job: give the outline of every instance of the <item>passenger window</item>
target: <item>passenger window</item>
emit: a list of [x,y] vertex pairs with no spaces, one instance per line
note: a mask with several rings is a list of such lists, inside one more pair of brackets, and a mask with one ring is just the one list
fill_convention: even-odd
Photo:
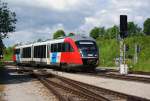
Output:
[[58,52],[61,52],[62,50],[61,45],[62,47],[62,43],[58,43]]
[[34,49],[34,57],[37,58],[45,58],[46,56],[46,45],[43,45],[39,46],[35,46]]
[[64,52],[66,51],[65,44],[66,43],[62,43],[62,46],[61,51]]
[[74,51],[72,47],[69,43],[57,43],[55,44],[51,44],[51,52],[73,52]]
[[23,48],[23,58],[31,58],[31,47],[26,47],[28,48]]
[[54,44],[54,52],[57,52],[58,48],[57,50],[57,44]]
[[51,44],[51,52],[54,52],[54,44]]

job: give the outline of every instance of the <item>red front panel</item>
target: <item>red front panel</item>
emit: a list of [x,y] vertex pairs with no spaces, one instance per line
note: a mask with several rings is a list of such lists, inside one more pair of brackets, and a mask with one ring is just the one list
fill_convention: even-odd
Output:
[[13,52],[12,60],[15,62],[16,62],[16,56],[15,51],[16,49],[14,47]]
[[15,63],[16,59],[16,55],[14,54],[12,58],[12,59]]
[[78,51],[78,49],[74,41],[75,40],[73,40],[70,38],[65,38],[64,42],[66,42],[70,43],[70,44],[73,48],[74,51],[72,52],[62,52],[61,55],[61,61],[62,63],[75,64],[81,64],[82,65],[83,64],[82,61],[80,54]]

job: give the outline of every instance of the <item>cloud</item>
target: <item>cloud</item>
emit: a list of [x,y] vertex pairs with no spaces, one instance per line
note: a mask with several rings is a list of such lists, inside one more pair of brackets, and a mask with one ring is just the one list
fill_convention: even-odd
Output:
[[[18,21],[16,27],[16,32],[11,34],[9,39],[4,40],[5,44],[9,45],[13,45],[14,43],[22,41],[22,42],[36,40],[39,38],[45,39],[48,38],[52,38],[52,33],[56,31],[58,29],[64,29],[66,33],[73,32],[88,34],[91,29],[96,26],[104,26],[107,28],[113,26],[114,24],[119,25],[119,15],[124,14],[128,15],[128,21],[133,21],[137,24],[142,27],[144,20],[150,17],[150,8],[149,10],[150,4],[150,0],[91,0],[40,0],[6,0],[7,3],[8,1],[8,5],[11,10],[16,12],[17,17]],[[19,37],[21,37],[24,36],[23,40]]]
[[20,5],[25,5],[33,7],[45,8],[57,10],[68,10],[69,8],[77,3],[77,0],[17,0],[13,1],[15,0],[11,1],[13,0],[8,0],[8,2],[12,2],[13,4]]
[[59,29],[65,30],[64,26],[62,26],[64,25],[60,23],[55,25],[51,28],[47,27],[46,27],[39,29],[35,29],[37,30],[33,29],[23,30],[12,33],[8,33],[10,34],[9,37],[9,38],[4,39],[4,41],[8,47],[9,46],[13,44],[12,43],[14,44],[21,43],[19,42],[23,43],[28,42],[32,42],[37,40],[40,39],[44,40],[48,39],[52,39],[53,37],[53,33]]
[[79,29],[84,30],[88,29],[88,32],[91,31],[89,30],[95,26],[101,26],[110,27],[114,25],[119,25],[119,16],[123,14],[123,15],[127,15],[128,17],[128,21],[133,21],[139,25],[140,27],[144,27],[142,25],[146,18],[150,17],[150,14],[147,12],[150,12],[149,5],[150,7],[150,1],[148,0],[141,1],[141,0],[111,0],[107,3],[109,4],[104,8],[100,10],[95,11],[95,13],[93,15],[85,17],[84,19],[84,23],[83,25],[79,27]]
[[[39,8],[43,8],[51,10],[60,11],[66,11],[75,10],[82,7],[86,6],[90,6],[94,3],[88,1],[91,1],[89,0],[12,0],[14,1],[10,0],[5,0],[8,2],[9,2],[14,5],[24,6],[33,7]],[[95,1],[97,0],[92,0]]]

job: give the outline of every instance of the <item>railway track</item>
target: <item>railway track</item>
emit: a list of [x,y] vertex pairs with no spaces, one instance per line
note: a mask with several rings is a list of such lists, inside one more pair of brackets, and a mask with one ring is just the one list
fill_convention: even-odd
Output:
[[116,74],[116,71],[115,73],[111,73],[107,72],[109,73],[105,72],[107,73],[97,72],[92,72],[90,73],[78,73],[76,74],[80,74],[84,75],[83,74],[85,75],[96,76],[100,77],[98,76],[102,77],[116,79],[129,81],[133,81],[145,83],[150,83],[150,78],[148,77],[132,76],[126,75]]
[[146,77],[142,77],[132,76],[125,75],[113,74],[96,74],[99,76],[107,77],[117,79],[131,81],[135,81],[139,82],[150,83],[150,78]]
[[[57,75],[51,74],[51,76],[49,77],[42,76],[36,75],[37,78],[50,90],[55,94],[60,101],[148,101],[150,100],[134,96],[121,93],[102,88],[94,86],[77,81],[62,77]],[[44,73],[44,71],[41,72]]]
[[71,85],[70,84],[63,81],[59,78],[55,76],[50,78],[45,78],[37,76],[40,81],[49,89],[55,94],[60,101],[112,101],[102,96],[100,96],[90,92],[91,91],[86,90],[86,92],[82,89],[78,87],[75,87]]
[[[146,77],[133,76],[125,75],[115,74],[118,72],[114,70],[109,70],[111,71],[107,70],[105,71],[97,71],[88,73],[84,72],[76,72],[76,74],[80,74],[84,75],[82,74],[86,75],[99,76],[103,77],[116,79],[129,81],[133,81],[145,83],[150,83],[150,78]],[[23,69],[19,69],[18,72],[20,70],[20,72],[25,71],[29,71],[29,70],[27,70],[23,68]],[[144,73],[143,71],[141,75],[144,75]],[[30,72],[31,71],[33,70],[30,70]],[[146,74],[148,74],[147,72]],[[109,73],[110,72],[112,73]]]

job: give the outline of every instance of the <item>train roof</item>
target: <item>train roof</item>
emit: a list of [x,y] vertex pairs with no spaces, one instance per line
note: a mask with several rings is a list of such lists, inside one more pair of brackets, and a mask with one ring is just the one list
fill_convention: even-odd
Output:
[[64,41],[66,37],[67,38],[70,38],[74,40],[75,41],[87,40],[96,41],[91,37],[80,35],[76,34],[78,35],[74,35],[60,38],[56,39],[52,39],[40,42],[35,42],[27,44],[22,44],[18,46],[16,46],[16,48],[27,47],[31,47],[33,44],[33,46],[42,45],[50,43],[59,43]]

